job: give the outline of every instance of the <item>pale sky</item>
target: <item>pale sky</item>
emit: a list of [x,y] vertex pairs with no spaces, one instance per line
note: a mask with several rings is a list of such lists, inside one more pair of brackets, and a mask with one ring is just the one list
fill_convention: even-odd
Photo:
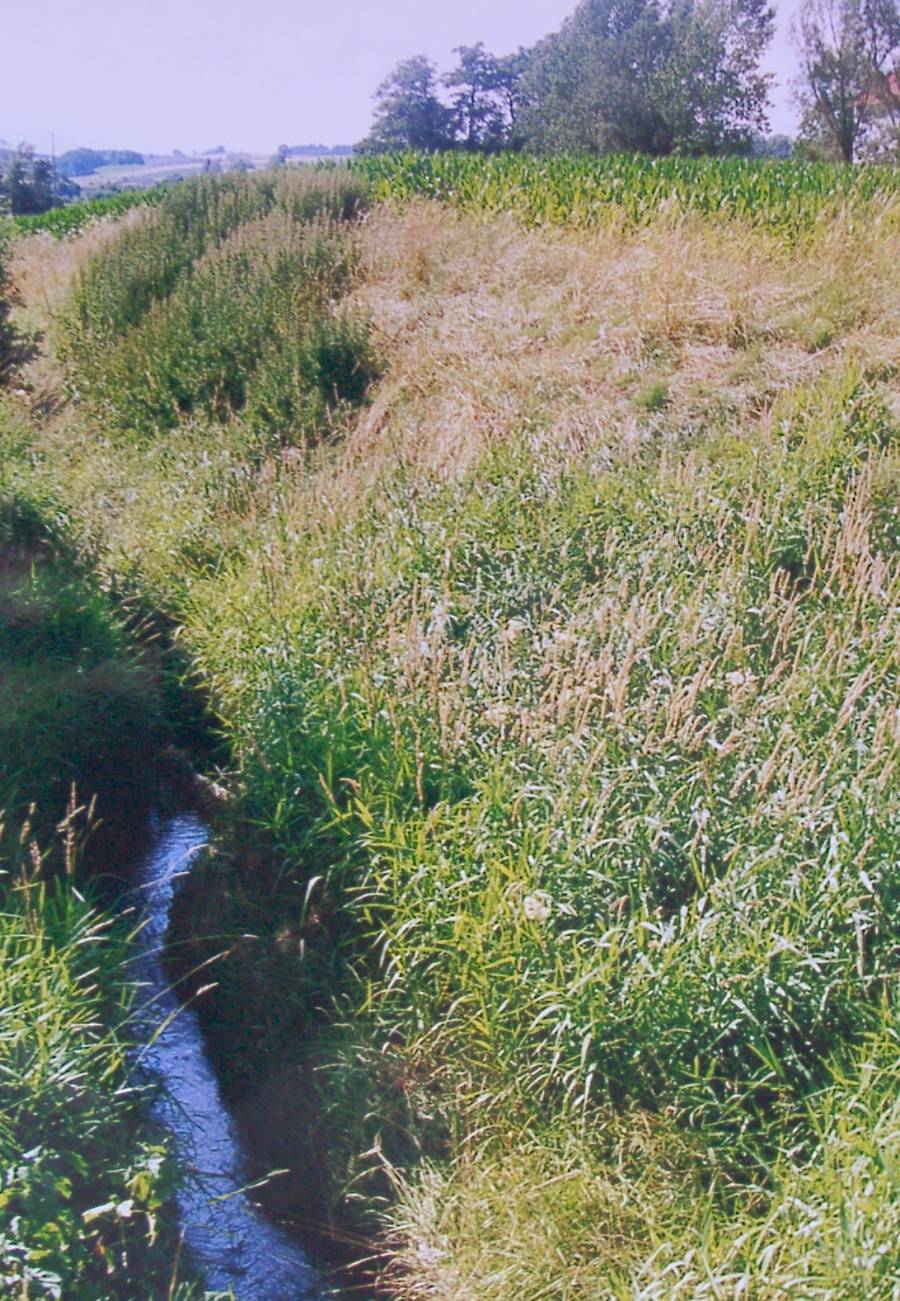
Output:
[[[48,152],[53,131],[58,152],[81,145],[99,148],[134,148],[145,152],[194,151],[224,144],[227,148],[270,152],[280,143],[353,143],[369,130],[373,90],[398,60],[422,52],[435,59],[442,71],[453,65],[452,47],[481,41],[497,55],[531,43],[558,27],[577,0],[448,0],[444,4],[405,0],[95,0],[0,0],[0,43],[4,49],[0,74],[0,138],[14,144],[23,139]],[[787,32],[789,12],[799,0],[777,0],[780,28],[766,66],[780,78],[773,96],[772,130],[792,130],[795,116],[788,102],[787,79],[793,74],[794,58]]]

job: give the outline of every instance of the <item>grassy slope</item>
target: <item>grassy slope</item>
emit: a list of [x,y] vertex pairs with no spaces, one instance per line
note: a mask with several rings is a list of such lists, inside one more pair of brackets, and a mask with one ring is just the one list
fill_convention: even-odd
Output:
[[129,946],[108,915],[73,888],[70,875],[42,883],[35,855],[25,844],[20,857],[8,851],[0,858],[0,1254],[0,1291],[10,1298],[66,1297],[76,1301],[133,1301],[138,1298],[197,1296],[191,1285],[177,1281],[186,1274],[171,1220],[171,1201],[177,1174],[159,1137],[148,1131],[126,1055],[131,987],[124,975]]
[[258,936],[222,978],[245,1012],[233,1028],[232,1083],[264,1090],[314,1058],[335,1185],[370,1205],[392,1179],[400,1193],[387,1213],[395,1288],[408,1296],[891,1296],[898,1282],[895,1036],[891,999],[897,919],[896,733],[897,221],[889,206],[870,224],[837,219],[800,246],[735,223],[658,220],[635,232],[525,234],[504,216],[488,227],[425,205],[374,214],[356,238],[363,278],[354,295],[390,365],[373,404],[334,451],[288,451],[296,421],[254,430],[239,416],[210,436],[208,407],[154,439],[100,431],[88,412],[70,412],[39,435],[33,475],[62,492],[108,573],[167,604],[229,730],[258,844],[220,862],[200,922]]
[[98,847],[97,818],[134,817],[147,801],[150,757],[169,732],[160,678],[110,597],[77,553],[61,501],[34,489],[28,470],[28,436],[20,419],[0,393],[0,1291],[6,1297],[102,1299],[197,1295],[178,1278],[190,1272],[180,1265],[171,1201],[176,1175],[165,1149],[141,1116],[141,1094],[127,1057],[131,1009],[136,990],[127,968],[129,949],[123,923],[111,916],[85,878],[82,842],[89,828],[91,849]]
[[[52,502],[23,496],[14,483],[9,456],[0,479],[0,821],[0,1192],[0,1291],[11,1297],[123,1298],[195,1295],[182,1284],[170,1202],[175,1176],[166,1152],[140,1114],[141,1095],[126,1056],[134,987],[126,969],[129,951],[123,925],[95,900],[90,885],[75,886],[75,869],[90,819],[84,807],[96,797],[95,815],[104,816],[124,803],[133,811],[145,801],[149,757],[164,735],[160,691],[110,600],[73,557]],[[21,446],[22,436],[0,409],[0,435],[6,447]]]

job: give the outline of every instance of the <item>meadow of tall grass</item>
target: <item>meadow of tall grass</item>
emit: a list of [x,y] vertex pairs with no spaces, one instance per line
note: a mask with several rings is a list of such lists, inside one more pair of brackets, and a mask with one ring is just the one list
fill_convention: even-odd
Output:
[[[77,241],[60,253],[75,271],[70,302],[55,325],[74,401],[9,452],[28,491],[58,496],[104,582],[149,601],[178,626],[181,651],[211,697],[230,750],[240,830],[194,873],[176,923],[193,961],[234,940],[205,1009],[226,1086],[249,1112],[262,1110],[270,1164],[301,1166],[379,1242],[385,1283],[397,1297],[895,1297],[900,1281],[897,1125],[897,712],[898,228],[895,198],[861,195],[823,223],[815,184],[783,227],[729,204],[595,229],[523,229],[518,213],[495,212],[490,225],[392,186],[403,205],[371,208],[356,172],[186,186],[81,267]],[[316,328],[353,330],[340,373],[357,385],[347,392],[296,361]],[[530,163],[465,163],[476,183]],[[270,366],[256,343],[259,329],[293,360]],[[277,418],[260,417],[255,386],[263,375]],[[696,176],[721,189],[722,165],[690,163]],[[234,291],[239,328],[231,335],[221,303]],[[534,181],[535,202],[551,202],[552,186]]]

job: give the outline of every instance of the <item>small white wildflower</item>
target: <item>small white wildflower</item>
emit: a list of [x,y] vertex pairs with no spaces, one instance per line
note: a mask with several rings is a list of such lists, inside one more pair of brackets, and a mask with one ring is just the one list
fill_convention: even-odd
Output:
[[503,634],[504,639],[509,642],[517,640],[525,634],[528,626],[525,620],[518,618],[513,618],[508,621]]
[[726,681],[730,687],[737,689],[752,685],[756,680],[755,675],[749,670],[735,670],[730,672],[726,676]]
[[545,891],[538,891],[525,896],[523,902],[523,911],[526,918],[531,921],[544,922],[550,918],[552,909],[552,898]]

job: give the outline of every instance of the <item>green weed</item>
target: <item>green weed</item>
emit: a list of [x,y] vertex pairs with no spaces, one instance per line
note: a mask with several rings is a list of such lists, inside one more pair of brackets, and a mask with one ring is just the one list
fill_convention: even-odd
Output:
[[97,907],[72,883],[79,813],[72,807],[64,822],[64,872],[47,881],[40,852],[24,826],[19,847],[7,836],[0,861],[0,1291],[11,1298],[71,1298],[75,1301],[113,1301],[118,1298],[198,1295],[181,1266],[170,1212],[177,1174],[165,1149],[141,1117],[142,1091],[134,1086],[127,1060],[127,1021],[134,990],[123,974],[129,951],[124,928]]

